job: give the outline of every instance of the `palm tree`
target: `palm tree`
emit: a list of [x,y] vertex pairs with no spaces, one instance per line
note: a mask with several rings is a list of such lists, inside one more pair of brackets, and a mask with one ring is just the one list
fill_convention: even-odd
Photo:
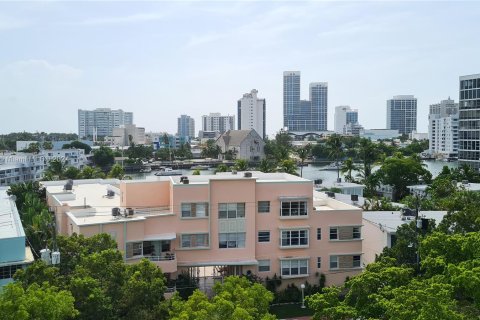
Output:
[[244,159],[239,159],[235,161],[235,167],[234,165],[235,170],[240,171],[244,171],[248,170],[248,161]]
[[338,165],[339,161],[343,156],[344,152],[343,151],[343,141],[342,136],[341,136],[337,134],[332,134],[334,135],[329,136],[326,142],[326,146],[329,154],[329,158],[333,159],[337,165],[337,180],[339,180],[340,176],[340,166]]
[[311,151],[312,149],[310,144],[305,145],[307,146],[301,147],[295,150],[296,153],[300,159],[300,176],[303,177],[303,166],[306,159],[311,155]]
[[368,139],[364,138],[360,140],[358,152],[359,157],[362,162],[363,166],[363,170],[364,178],[368,178],[371,174],[372,170],[371,168],[373,163],[374,164],[378,157],[378,154],[374,144]]
[[280,170],[283,172],[288,173],[294,175],[298,175],[296,171],[297,167],[295,161],[291,160],[292,159],[288,159],[280,162]]
[[353,182],[355,181],[352,176],[352,172],[353,170],[357,170],[357,168],[352,158],[349,158],[345,160],[341,168],[341,172],[344,174],[347,173],[345,176],[345,181],[349,182]]
[[66,167],[65,162],[59,159],[54,159],[49,161],[49,165],[45,173],[45,176],[46,180],[60,180],[64,179],[64,175],[66,170]]
[[270,172],[274,172],[276,167],[275,163],[266,158],[261,160],[259,165],[258,168],[261,172],[267,173]]

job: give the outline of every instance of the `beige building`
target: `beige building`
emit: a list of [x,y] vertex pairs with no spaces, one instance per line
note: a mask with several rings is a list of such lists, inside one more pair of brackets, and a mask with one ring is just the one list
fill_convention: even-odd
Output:
[[327,197],[322,193],[313,191],[312,181],[284,173],[240,172],[236,174],[229,173],[182,177],[155,177],[148,181],[84,180],[74,181],[72,188],[65,187],[63,182],[43,182],[47,190],[48,203],[54,209],[59,233],[69,235],[75,233],[90,236],[103,232],[111,235],[116,241],[127,262],[135,263],[144,258],[148,258],[174,279],[182,271],[208,279],[251,272],[263,278],[281,276],[285,285],[291,282],[302,283],[318,283],[320,273],[325,274],[327,285],[343,283],[346,277],[355,275],[363,269],[362,246],[362,210]]

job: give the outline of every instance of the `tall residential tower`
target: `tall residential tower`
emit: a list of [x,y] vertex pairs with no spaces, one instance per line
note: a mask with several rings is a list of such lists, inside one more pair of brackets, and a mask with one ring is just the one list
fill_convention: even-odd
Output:
[[460,164],[467,164],[476,169],[480,169],[480,74],[460,76],[459,124],[459,145],[458,156]]
[[208,115],[202,115],[202,131],[205,131],[209,132],[214,131],[221,133],[223,133],[229,130],[235,130],[235,115],[229,115],[223,116],[219,113],[211,113]]
[[178,124],[177,135],[180,137],[187,137],[192,139],[195,138],[195,123],[194,119],[187,115],[182,115],[178,118],[177,123]]
[[266,136],[266,103],[265,99],[259,98],[257,96],[258,92],[255,88],[249,93],[245,93],[242,98],[238,101],[237,105],[238,113],[238,130],[244,130],[253,129],[264,139]]
[[387,129],[399,130],[399,133],[409,135],[412,131],[417,129],[417,99],[412,95],[398,95],[387,101]]
[[327,116],[328,94],[328,84],[324,82],[309,83],[309,96],[310,100],[300,100],[300,71],[285,71],[283,74],[283,104],[284,126],[290,131],[304,132],[307,131],[327,131]]
[[447,100],[443,100],[439,103],[430,105],[429,118],[429,128],[428,132],[429,136],[429,153],[433,155],[440,155],[445,158],[458,156],[458,104],[449,98]]

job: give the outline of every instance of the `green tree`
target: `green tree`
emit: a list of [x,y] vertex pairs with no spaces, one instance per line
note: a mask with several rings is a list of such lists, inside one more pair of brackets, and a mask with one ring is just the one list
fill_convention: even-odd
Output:
[[275,163],[272,160],[265,158],[260,161],[258,168],[261,172],[269,173],[270,172],[274,172],[276,168],[276,167]]
[[192,175],[201,175],[201,173],[199,169],[195,169],[194,171],[193,169]]
[[49,165],[45,173],[45,179],[48,180],[61,180],[65,178],[66,163],[64,160],[60,159],[53,159],[49,161]]
[[84,179],[92,179],[103,178],[106,176],[105,175],[102,171],[97,168],[94,168],[89,166],[85,166],[82,170],[79,175],[79,178]]
[[[337,134],[332,134],[334,135],[329,136],[326,141],[326,146],[329,154],[329,158],[333,160],[338,164],[341,159],[344,155],[343,144],[343,137]],[[338,166],[337,171],[337,179],[341,178],[340,177],[340,166]]]
[[108,175],[109,178],[113,178],[121,180],[129,179],[130,177],[125,175],[125,172],[123,167],[119,164],[115,164],[111,169]]
[[76,179],[80,178],[81,171],[78,169],[72,166],[70,166],[65,169],[64,174],[63,174],[66,179]]
[[300,160],[300,176],[303,177],[303,168],[305,161],[311,154],[312,148],[310,144],[307,144],[306,146],[295,149],[295,153],[296,153]]
[[251,282],[244,277],[231,276],[226,278],[224,283],[216,283],[213,289],[216,296],[209,300],[205,294],[197,290],[185,301],[177,297],[172,298],[170,313],[170,319],[175,320],[191,320],[226,319],[233,319],[238,320],[245,319],[272,320],[276,318],[268,312],[270,303],[273,299],[273,294],[266,289],[263,285]]
[[40,151],[40,144],[38,143],[30,143],[27,149],[22,150],[23,152],[32,153],[39,153]]
[[211,158],[215,159],[218,158],[218,157],[221,152],[221,148],[217,145],[216,144],[215,140],[211,139],[209,139],[206,144],[203,148],[201,154],[202,157],[207,158]]
[[222,172],[228,172],[229,170],[228,166],[224,164],[220,164],[216,167],[215,172],[215,173]]
[[101,167],[105,167],[113,164],[114,162],[114,157],[113,152],[110,148],[105,146],[101,146],[101,147],[93,152],[93,162],[97,165]]
[[79,313],[74,307],[74,299],[69,291],[59,290],[55,287],[52,287],[47,284],[38,285],[34,284],[24,289],[20,283],[11,283],[5,287],[0,295],[0,319],[5,320],[49,319],[54,320],[72,319]]
[[355,182],[354,177],[353,179],[352,172],[353,170],[357,170],[357,168],[352,158],[349,158],[344,161],[340,170],[341,170],[342,174],[348,173],[345,176],[345,181],[350,182]]
[[42,148],[46,150],[50,150],[53,149],[53,143],[50,141],[45,141],[44,143],[43,141]]
[[429,183],[431,180],[431,173],[423,166],[421,162],[416,159],[409,157],[404,157],[400,155],[395,156],[387,159],[376,173],[378,174],[382,183],[393,187],[393,200],[395,201],[401,199],[408,194],[407,186],[417,184],[420,182]]
[[280,162],[279,169],[280,171],[294,175],[298,175],[296,169],[297,171],[297,167],[295,161],[290,159],[286,159],[288,160],[283,160]]
[[248,161],[244,159],[237,159],[235,162],[234,169],[238,171],[247,171],[249,166],[248,163]]
[[379,155],[378,150],[372,142],[369,139],[363,138],[360,139],[357,152],[360,160],[361,160],[363,167],[363,177],[366,181],[372,172],[372,166],[378,158]]
[[62,147],[62,149],[69,149],[73,148],[78,149],[83,149],[85,154],[90,154],[90,153],[92,149],[88,144],[82,143],[81,141],[75,140],[77,141],[72,141],[72,142],[68,144],[64,144]]

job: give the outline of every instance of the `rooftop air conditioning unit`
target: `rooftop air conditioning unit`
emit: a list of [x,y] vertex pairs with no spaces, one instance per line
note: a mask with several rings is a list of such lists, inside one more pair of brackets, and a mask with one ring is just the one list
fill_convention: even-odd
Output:
[[247,178],[251,178],[252,176],[252,172],[244,172],[244,177]]
[[185,179],[189,179],[188,178],[187,176],[181,176],[180,179],[181,184]]
[[120,216],[121,212],[121,211],[119,207],[116,207],[112,208],[112,216],[115,217]]
[[115,192],[112,190],[107,190],[107,197],[114,197],[115,196]]
[[237,174],[237,170],[232,170],[232,174],[235,175]]
[[322,179],[315,179],[314,182],[315,185],[321,185],[323,183]]
[[132,208],[126,208],[126,213],[127,211],[128,216],[133,216],[134,214],[134,209]]
[[358,202],[358,195],[352,194],[351,197],[351,201],[354,202]]
[[335,193],[330,191],[327,191],[326,193],[329,198],[335,198]]
[[186,176],[182,181],[183,184],[189,184],[189,180]]

